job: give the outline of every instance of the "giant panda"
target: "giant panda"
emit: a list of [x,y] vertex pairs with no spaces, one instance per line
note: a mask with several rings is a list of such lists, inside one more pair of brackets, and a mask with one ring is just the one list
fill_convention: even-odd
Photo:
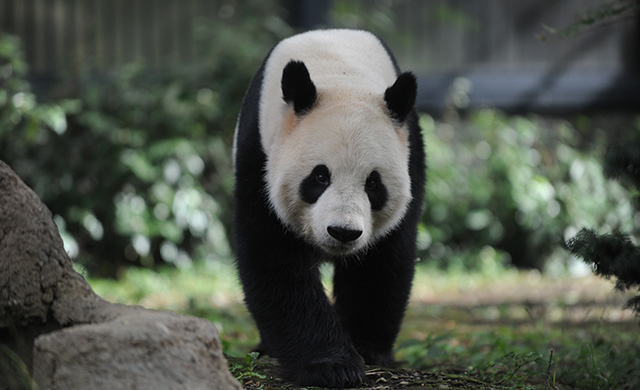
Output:
[[[257,350],[277,358],[283,375],[297,384],[338,387],[360,384],[364,378],[364,364],[390,366],[394,364],[393,349],[409,297],[416,258],[416,239],[425,183],[425,158],[423,141],[414,105],[418,83],[412,73],[402,73],[387,46],[376,36],[368,32],[352,30],[316,30],[293,36],[282,41],[272,49],[255,75],[245,95],[237,123],[234,144],[235,187],[234,233],[238,272],[248,309],[257,325],[262,340]],[[320,279],[319,265],[324,262],[334,263],[333,300],[328,299]]]

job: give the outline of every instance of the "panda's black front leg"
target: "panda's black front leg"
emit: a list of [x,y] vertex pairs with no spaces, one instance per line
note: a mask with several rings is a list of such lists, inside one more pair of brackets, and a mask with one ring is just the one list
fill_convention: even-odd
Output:
[[399,331],[409,297],[414,272],[415,258],[415,247],[410,238],[404,237],[400,233],[396,233],[379,242],[364,256],[358,259],[347,259],[336,262],[334,281],[335,308],[339,315],[343,325],[349,334],[356,348],[367,364],[391,367],[395,365],[393,354],[393,346]]
[[305,251],[296,251],[297,243],[287,241],[287,259],[282,258],[282,246],[279,258],[270,258],[269,253],[279,253],[267,250],[261,253],[253,253],[253,257],[244,257],[247,248],[241,248],[238,264],[245,293],[246,303],[256,322],[261,335],[261,347],[279,361],[280,367],[285,377],[300,385],[310,385],[340,387],[360,384],[364,378],[363,360],[351,343],[327,297],[321,282],[317,267],[310,267],[303,256]]

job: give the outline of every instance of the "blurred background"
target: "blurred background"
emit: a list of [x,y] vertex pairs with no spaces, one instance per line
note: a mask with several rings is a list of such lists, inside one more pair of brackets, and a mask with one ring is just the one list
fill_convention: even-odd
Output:
[[366,0],[354,1],[64,0],[0,0],[0,158],[11,166],[52,210],[71,258],[90,276],[117,277],[128,267],[192,266],[194,262],[212,263],[232,260],[233,252],[229,242],[233,180],[230,155],[235,119],[246,87],[267,52],[278,40],[306,29],[328,27],[363,28],[378,34],[394,49],[401,67],[419,75],[418,105],[426,138],[429,172],[426,209],[420,229],[419,250],[424,263],[469,269],[489,264],[560,272],[581,270],[561,245],[583,227],[639,233],[640,215],[632,206],[628,189],[603,177],[601,162],[606,147],[613,142],[624,142],[640,133],[640,32],[636,1],[588,0],[514,2],[498,0],[469,1]]
[[[637,0],[395,0],[0,0],[0,157],[31,187],[51,210],[76,269],[86,277],[98,294],[111,301],[171,310],[207,318],[219,329],[226,354],[242,356],[258,344],[257,331],[244,307],[233,264],[231,147],[235,122],[245,90],[264,57],[279,40],[307,29],[333,27],[368,29],[383,38],[393,50],[402,69],[413,71],[419,78],[418,108],[426,144],[428,164],[425,210],[419,229],[419,262],[412,299],[398,343],[398,357],[412,367],[474,373],[481,381],[549,389],[550,350],[555,350],[559,388],[638,388],[640,369],[637,319],[623,307],[625,299],[613,290],[613,282],[592,277],[590,268],[570,252],[608,259],[617,252],[627,267],[611,266],[627,276],[622,287],[640,286],[638,237],[640,232],[640,4]],[[607,237],[594,248],[572,239],[584,228],[620,235]],[[640,297],[635,297],[635,310],[640,313]]]

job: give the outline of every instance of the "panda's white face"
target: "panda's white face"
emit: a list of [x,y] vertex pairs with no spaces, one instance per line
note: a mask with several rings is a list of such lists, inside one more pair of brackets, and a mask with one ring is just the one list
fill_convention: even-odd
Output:
[[401,222],[411,199],[411,184],[408,170],[409,151],[407,118],[415,102],[417,86],[415,76],[409,73],[398,74],[390,57],[378,38],[364,31],[342,30],[315,30],[284,40],[273,49],[264,66],[259,109],[261,145],[266,156],[266,180],[271,207],[281,222],[293,232],[330,255],[347,256],[363,250],[388,233]]
[[400,223],[411,199],[408,166],[409,152],[408,133],[405,127],[391,120],[385,109],[382,96],[363,96],[357,99],[357,104],[346,104],[342,101],[333,101],[321,92],[313,109],[301,116],[296,115],[292,107],[284,107],[284,126],[274,143],[267,164],[267,179],[271,204],[280,220],[293,231],[302,236],[305,240],[332,255],[343,256],[356,253],[367,247]]

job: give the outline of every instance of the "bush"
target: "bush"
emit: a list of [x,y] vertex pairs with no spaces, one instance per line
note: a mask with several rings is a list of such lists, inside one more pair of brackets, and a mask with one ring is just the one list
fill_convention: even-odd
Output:
[[[489,261],[482,253],[495,253],[490,261],[507,262],[523,268],[543,268],[548,258],[556,259],[554,265],[562,265],[566,256],[562,248],[564,239],[573,235],[581,226],[597,226],[609,229],[626,226],[631,206],[629,196],[620,185],[606,184],[596,152],[604,142],[601,132],[592,125],[575,125],[568,121],[557,119],[552,120],[533,115],[527,116],[508,116],[495,110],[484,109],[472,113],[464,120],[454,118],[447,121],[437,121],[425,115],[422,121],[427,143],[428,173],[426,212],[420,230],[419,244],[422,257],[449,267],[451,258],[464,267],[477,267],[481,261]],[[489,252],[481,252],[487,247],[496,249]],[[579,122],[589,122],[585,117]]]
[[[629,234],[618,231],[599,235],[593,229],[583,228],[578,234],[567,242],[567,248],[570,252],[579,257],[593,269],[594,273],[608,279],[616,278],[616,288],[621,291],[632,289],[638,289],[637,295],[629,300],[624,307],[633,309],[640,316],[640,247],[635,245],[632,238]],[[609,147],[605,157],[604,171],[607,177],[618,180],[627,186],[633,200],[635,211],[628,214],[627,219],[633,221],[633,233],[637,234],[640,226],[640,132],[630,131],[627,139],[617,145]]]
[[277,15],[273,2],[255,2],[248,12],[214,21],[203,21],[195,27],[194,38],[202,60],[187,69],[174,69],[161,73],[148,71],[143,64],[129,64],[108,74],[98,74],[87,69],[77,82],[81,86],[74,98],[47,104],[38,103],[27,81],[26,66],[16,38],[1,36],[0,44],[0,156],[33,188],[52,211],[64,238],[68,253],[95,275],[116,276],[123,265],[140,265],[150,267],[166,262],[182,265],[190,263],[192,258],[213,259],[231,257],[228,239],[232,185],[231,152],[232,137],[240,101],[253,74],[272,45],[291,31]]

